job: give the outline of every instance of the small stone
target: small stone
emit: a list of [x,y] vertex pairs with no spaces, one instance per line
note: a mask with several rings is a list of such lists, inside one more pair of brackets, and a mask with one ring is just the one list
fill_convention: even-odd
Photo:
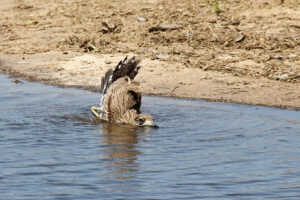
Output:
[[149,32],[160,31],[174,30],[182,28],[182,25],[178,24],[162,24],[152,27],[148,30]]
[[295,58],[299,55],[295,54],[291,54],[287,56],[290,58]]
[[228,21],[221,24],[224,26],[226,26],[231,25],[236,26],[240,24],[240,21]]
[[217,23],[217,20],[213,19],[208,20],[209,23]]
[[279,55],[275,57],[277,58],[275,59],[282,60],[283,60],[284,57],[280,55]]
[[247,36],[243,35],[242,36],[236,39],[235,42],[236,43],[238,43],[244,41],[246,37]]
[[147,21],[147,19],[143,17],[137,17],[136,19],[138,20],[136,21],[143,22]]
[[274,77],[275,80],[282,80],[286,79],[289,75],[290,74],[286,73],[284,74],[283,74],[275,76]]
[[155,55],[154,59],[165,60],[167,60],[169,57],[169,55],[161,54],[157,55]]
[[227,47],[229,46],[229,42],[227,40],[226,43],[225,41],[223,45]]
[[65,55],[69,53],[66,51],[62,53],[65,54]]
[[233,21],[229,24],[237,26],[238,25],[240,24],[240,21],[239,21],[235,20],[237,21]]

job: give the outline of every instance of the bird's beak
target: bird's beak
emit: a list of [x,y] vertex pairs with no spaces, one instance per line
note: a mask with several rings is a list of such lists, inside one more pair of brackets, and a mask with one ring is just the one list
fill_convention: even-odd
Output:
[[159,127],[159,126],[154,124],[153,128],[154,128],[158,129]]

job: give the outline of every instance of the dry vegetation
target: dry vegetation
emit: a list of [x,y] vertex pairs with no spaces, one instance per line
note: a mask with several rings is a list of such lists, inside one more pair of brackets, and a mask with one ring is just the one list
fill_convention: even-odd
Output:
[[[99,53],[125,53],[132,52],[143,57],[153,57],[160,54],[166,55],[169,62],[179,62],[188,67],[196,67],[205,70],[213,70],[231,73],[237,76],[265,77],[290,82],[300,82],[300,1],[294,0],[259,0],[255,1],[237,0],[212,1],[206,0],[195,0],[133,1],[105,1],[95,0],[87,1],[79,0],[75,1],[59,0],[46,1],[18,0],[16,6],[8,11],[14,14],[1,20],[0,28],[2,52],[7,53],[34,53],[47,51],[55,49],[65,50],[70,49],[74,51],[91,51]],[[165,31],[149,32],[149,28],[162,23],[174,23],[183,25],[182,29]],[[146,22],[138,22],[137,17],[146,18]]]
[[[0,21],[0,41],[2,53],[11,54],[46,52],[51,50],[72,51],[79,51],[99,53],[134,53],[143,58],[153,58],[157,55],[161,55],[169,63],[180,63],[187,67],[229,73],[236,76],[261,77],[289,82],[300,82],[300,0],[224,0],[220,1],[210,0],[130,0],[126,1],[116,0],[111,1],[97,0],[50,0],[41,0],[37,1],[29,0],[9,0],[6,7],[2,5],[3,14]],[[182,28],[175,30],[149,32],[150,28],[161,23],[168,24],[181,24]],[[141,17],[147,20],[138,21],[136,17]]]

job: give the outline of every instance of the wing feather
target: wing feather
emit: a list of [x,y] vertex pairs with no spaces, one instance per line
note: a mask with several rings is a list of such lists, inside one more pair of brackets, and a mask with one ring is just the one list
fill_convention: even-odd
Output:
[[126,55],[123,61],[122,59],[115,68],[114,70],[110,69],[105,73],[104,77],[102,77],[101,81],[100,92],[102,93],[101,102],[101,106],[103,103],[103,101],[106,95],[107,91],[112,84],[117,80],[122,77],[128,76],[131,80],[133,80],[137,74],[140,68],[141,67],[137,65],[140,63],[140,60],[133,57],[132,58],[128,60]]
[[113,73],[112,79],[112,83],[113,82],[122,77],[127,76],[132,80],[134,79],[137,74],[140,67],[138,65],[140,62],[140,60],[133,57],[131,59],[127,60],[127,55],[124,60],[119,62],[115,69]]

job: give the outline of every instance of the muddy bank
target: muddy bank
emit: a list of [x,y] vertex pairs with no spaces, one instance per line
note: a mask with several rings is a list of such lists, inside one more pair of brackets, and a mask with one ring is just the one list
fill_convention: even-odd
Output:
[[[170,65],[167,61],[144,59],[141,64],[142,68],[136,78],[141,84],[144,95],[152,95],[201,99],[212,101],[231,102],[244,104],[273,106],[284,108],[300,108],[300,85],[296,83],[288,83],[262,78],[257,79],[245,77],[237,77],[227,73],[215,72],[210,72],[195,68],[187,68],[178,63]],[[100,84],[100,79],[109,68],[113,68],[119,60],[123,59],[124,55],[120,54],[106,54],[102,55],[73,53],[64,54],[61,52],[49,52],[29,55],[1,55],[1,72],[8,74],[16,78],[23,78],[30,81],[37,81],[48,84],[51,84],[63,87],[74,87],[98,91]]]

